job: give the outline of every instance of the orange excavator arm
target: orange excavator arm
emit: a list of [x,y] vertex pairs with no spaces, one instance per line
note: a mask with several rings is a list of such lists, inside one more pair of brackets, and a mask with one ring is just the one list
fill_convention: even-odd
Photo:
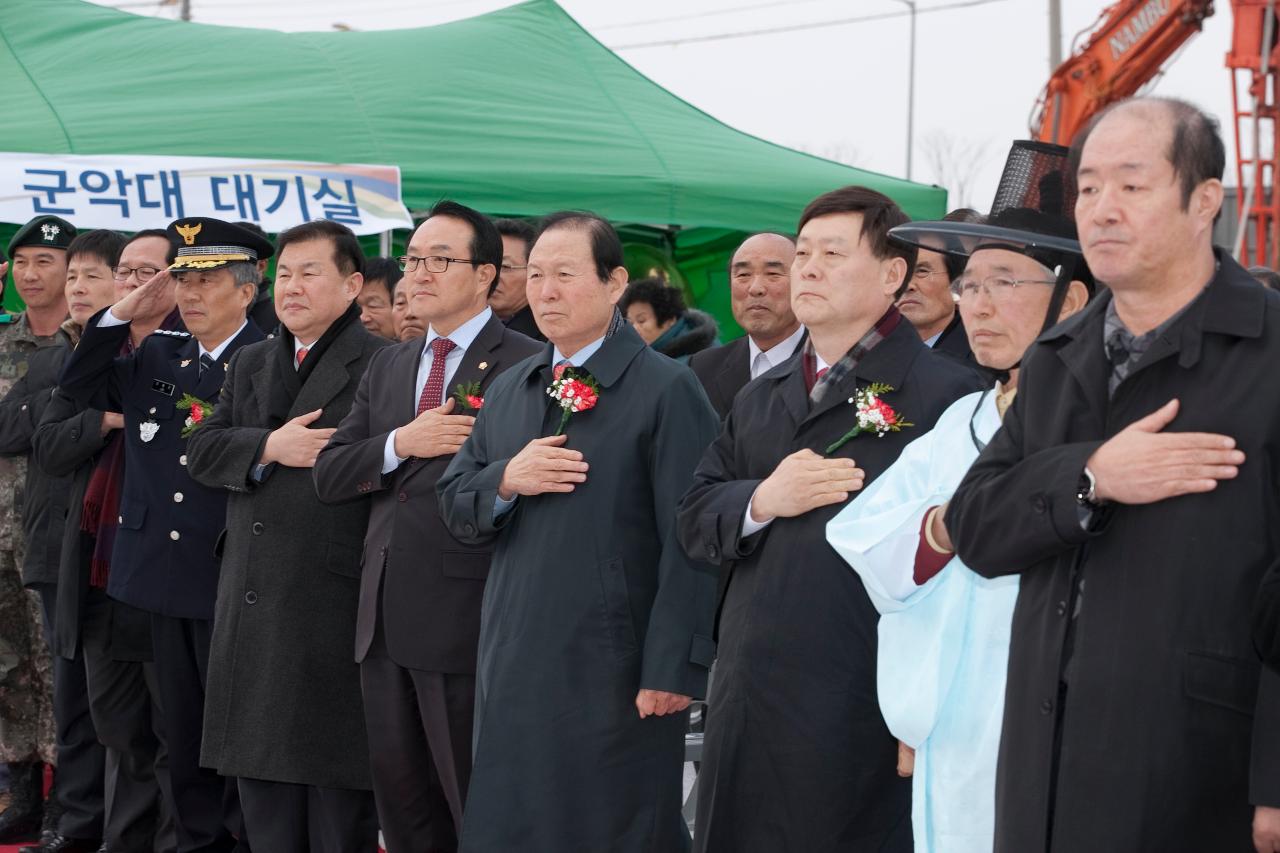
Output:
[[1200,30],[1204,19],[1213,14],[1213,0],[1120,0],[1105,9],[1093,27],[1079,35],[1071,56],[1054,71],[1036,106],[1031,131],[1037,140],[1067,145],[1090,118],[1110,103],[1130,96],[1159,73],[1164,63],[1189,39]]

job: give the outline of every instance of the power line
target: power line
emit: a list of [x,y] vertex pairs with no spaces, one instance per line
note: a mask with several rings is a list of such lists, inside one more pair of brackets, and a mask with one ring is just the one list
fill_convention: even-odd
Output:
[[[743,31],[692,36],[670,39],[614,45],[608,45],[614,51],[669,46],[743,38],[847,25],[909,16],[911,11],[897,11],[865,16],[817,22],[813,22]],[[922,14],[987,5],[1005,0],[964,0],[958,2],[917,9],[916,14]]]
[[670,23],[716,16],[730,13],[751,11],[782,6],[787,6],[791,7],[818,2],[828,2],[828,0],[770,0],[766,2],[720,8],[676,16],[662,17],[611,24],[590,28],[594,31],[600,31],[645,26],[655,24]]

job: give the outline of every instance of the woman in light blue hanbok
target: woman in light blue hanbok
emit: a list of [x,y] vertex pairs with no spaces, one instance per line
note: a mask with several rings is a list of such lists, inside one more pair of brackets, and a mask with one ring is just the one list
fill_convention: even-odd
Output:
[[1042,330],[1080,309],[1088,299],[1090,283],[1069,216],[1071,194],[1062,192],[1066,148],[1016,142],[987,223],[914,223],[891,231],[893,237],[927,250],[968,255],[967,266],[952,288],[976,360],[1002,376],[991,389],[956,400],[931,430],[908,446],[894,465],[827,524],[827,539],[859,575],[879,613],[878,698],[887,725],[905,746],[915,750],[913,774],[913,828],[916,853],[990,853],[993,845],[995,773],[1002,719],[1011,619],[1019,588],[1016,574],[988,580],[974,573],[949,551],[942,511],[968,469],[997,430],[1017,390],[1018,366],[1025,350]]

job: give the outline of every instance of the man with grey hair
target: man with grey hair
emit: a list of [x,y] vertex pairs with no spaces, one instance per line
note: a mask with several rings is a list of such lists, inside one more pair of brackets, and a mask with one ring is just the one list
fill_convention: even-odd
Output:
[[[156,672],[164,724],[180,853],[233,850],[248,845],[239,826],[229,827],[223,801],[234,805],[234,786],[200,765],[205,686],[219,569],[215,548],[225,522],[227,491],[200,484],[187,473],[186,440],[212,412],[220,392],[227,363],[239,348],[265,338],[245,314],[255,298],[260,277],[257,262],[273,253],[270,243],[244,228],[215,219],[195,218],[173,222],[168,229],[178,249],[172,265],[87,322],[81,341],[59,380],[64,392],[82,402],[105,392],[113,409],[123,412],[126,441],[126,464],[107,591],[111,597],[150,613]],[[127,356],[118,356],[133,319],[151,316],[175,299],[188,333],[157,330]],[[254,604],[257,592],[246,592],[246,603]]]
[[1096,278],[1109,286],[1089,307],[1043,334],[1020,362],[1019,392],[995,436],[961,483],[944,518],[957,555],[981,576],[1019,575],[996,784],[995,851],[1280,851],[1280,673],[1261,667],[1249,627],[1262,576],[1276,562],[1280,509],[1280,395],[1260,392],[1257,378],[1280,360],[1280,294],[1261,287],[1225,252],[1212,246],[1212,230],[1223,201],[1224,145],[1213,120],[1185,101],[1139,97],[1108,108],[1079,135],[1071,153],[1080,190],[1074,214],[1085,259]]

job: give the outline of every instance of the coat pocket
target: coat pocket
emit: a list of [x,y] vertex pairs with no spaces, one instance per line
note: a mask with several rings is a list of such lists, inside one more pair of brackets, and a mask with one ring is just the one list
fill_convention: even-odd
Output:
[[1184,690],[1188,697],[1252,716],[1255,710],[1260,667],[1258,663],[1205,652],[1187,651],[1184,666]]
[[147,505],[143,502],[128,498],[122,498],[119,510],[118,521],[118,528],[129,530],[138,530],[142,528],[147,514]]
[[625,658],[638,652],[638,644],[631,611],[624,564],[620,558],[613,558],[597,565],[600,580],[606,625],[609,630],[616,657]]
[[441,566],[442,574],[447,577],[483,581],[487,579],[489,572],[491,560],[491,554],[487,552],[444,551],[441,555]]
[[327,545],[325,564],[327,570],[336,574],[357,579],[361,577],[361,564],[363,552],[362,546],[332,541]]

